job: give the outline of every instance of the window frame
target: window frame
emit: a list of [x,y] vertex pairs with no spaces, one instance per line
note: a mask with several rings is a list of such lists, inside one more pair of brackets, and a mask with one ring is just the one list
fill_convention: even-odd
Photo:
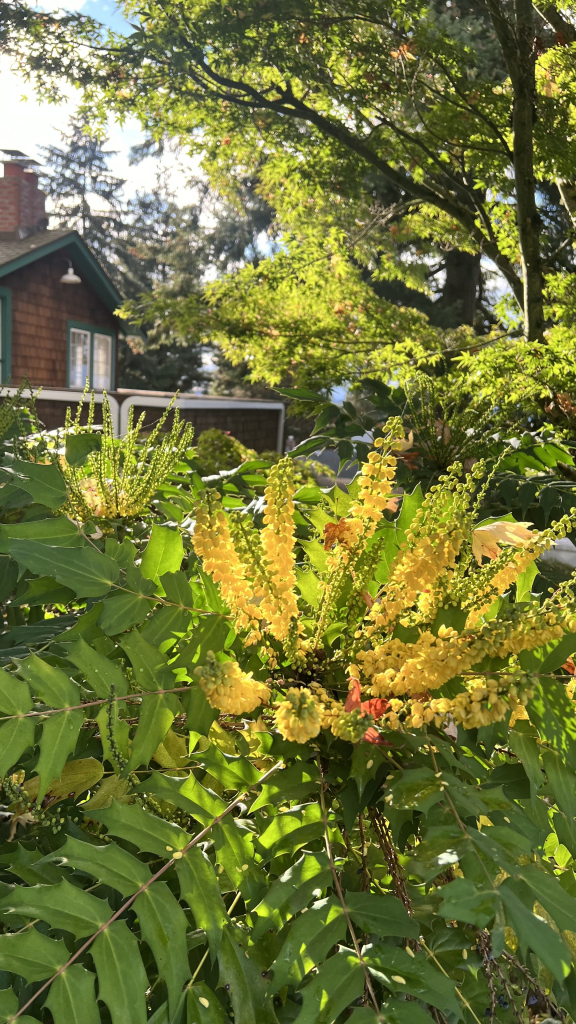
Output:
[[12,332],[12,293],[10,288],[4,287],[0,287],[0,383],[5,384],[10,381],[11,373],[11,354]]
[[115,379],[116,361],[116,332],[112,329],[82,322],[70,320],[67,323],[67,387],[78,387],[70,384],[70,374],[71,330],[78,330],[89,332],[89,348],[88,375],[91,389],[93,386],[94,364],[94,334],[105,335],[111,339],[111,347],[110,384],[108,388],[99,390],[114,391],[116,383]]

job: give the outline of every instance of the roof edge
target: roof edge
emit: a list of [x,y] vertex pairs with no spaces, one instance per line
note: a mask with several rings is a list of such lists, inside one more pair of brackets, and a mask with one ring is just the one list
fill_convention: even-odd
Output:
[[71,249],[74,254],[75,267],[99,296],[110,312],[114,314],[117,308],[122,302],[122,296],[84,239],[74,229],[56,239],[41,244],[27,252],[0,266],[0,280],[12,273],[35,262],[39,259],[63,248]]

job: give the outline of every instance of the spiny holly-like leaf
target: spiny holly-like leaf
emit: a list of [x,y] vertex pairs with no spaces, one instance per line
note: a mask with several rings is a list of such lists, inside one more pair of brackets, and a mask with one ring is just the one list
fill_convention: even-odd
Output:
[[[0,1024],[4,1024],[14,1016],[18,1012],[19,1002],[17,994],[10,988],[0,990]],[[19,1024],[37,1024],[37,1020],[27,1015],[23,1015],[18,1018]],[[60,1024],[59,1020],[56,1024]]]
[[244,892],[249,884],[254,862],[254,853],[253,836],[250,831],[232,818],[228,817],[214,827],[212,833],[214,841],[216,861],[224,869],[234,888],[239,889]]
[[166,984],[170,1010],[174,1012],[178,1003],[183,986],[190,977],[186,939],[187,923],[185,914],[165,882],[155,882],[136,898],[134,905],[134,909],[139,919],[142,937],[148,944],[154,956],[159,974]]
[[[68,797],[76,797],[98,783],[104,774],[104,768],[102,763],[94,758],[87,758],[66,762],[62,770],[61,776],[50,783],[46,794],[51,797],[52,804]],[[40,780],[39,776],[35,776],[23,783],[23,788],[33,802],[37,798]]]
[[142,689],[149,690],[168,689],[175,686],[175,677],[168,665],[165,657],[158,649],[153,647],[144,640],[138,631],[134,630],[128,636],[123,638],[121,646],[126,652],[131,661],[136,681]]
[[391,895],[378,895],[361,892],[347,892],[345,899],[346,905],[352,921],[360,927],[364,933],[377,935],[381,937],[394,935],[409,938],[417,939],[419,935],[419,927],[416,921],[410,918],[406,909],[399,899]]
[[335,897],[329,897],[316,903],[305,913],[296,918],[291,924],[282,947],[270,968],[273,976],[272,988],[275,993],[286,985],[298,986],[309,971],[324,960],[331,947],[345,938],[347,923],[340,901]]
[[5,776],[10,768],[16,764],[26,749],[34,744],[35,730],[35,721],[31,718],[18,718],[6,722],[0,726],[0,777]]
[[102,611],[99,620],[99,625],[105,634],[109,636],[115,636],[143,622],[152,606],[150,600],[138,594],[121,592],[115,593],[104,601]]
[[94,548],[85,547],[77,549],[54,547],[31,540],[12,541],[9,550],[13,558],[21,565],[42,576],[53,576],[57,581],[73,590],[78,597],[100,597],[108,593],[112,585],[117,582],[119,575],[119,566],[115,561]]
[[32,710],[33,704],[28,685],[23,681],[13,674],[0,669],[0,709],[4,715],[22,715]]
[[110,833],[136,845],[141,851],[147,851],[169,859],[170,851],[183,849],[192,837],[177,825],[159,818],[145,811],[140,804],[121,804],[114,800],[110,808],[93,810],[90,816],[103,823]]
[[162,742],[179,710],[180,706],[177,694],[154,694],[145,697],[142,701],[138,726],[132,742],[130,760],[125,770],[125,774],[136,769],[141,765],[147,766],[158,746]]
[[413,958],[402,948],[387,947],[382,945],[373,945],[368,951],[366,961],[374,977],[379,980],[395,995],[411,995],[439,1008],[448,1009],[460,1017],[461,1007],[455,992],[455,982],[429,963],[424,953],[416,953]]
[[146,1024],[147,1015],[145,995],[148,987],[148,980],[140,954],[136,937],[129,929],[125,921],[115,921],[96,939],[91,948],[91,954],[97,970],[99,986],[99,999],[106,1003],[112,1019],[113,1024]]
[[51,708],[64,708],[80,704],[80,692],[77,684],[59,668],[43,660],[33,653],[25,660],[18,663],[18,670],[24,677],[34,693],[38,696]]
[[187,1024],[227,1024],[227,1017],[218,998],[214,993],[205,983],[201,982],[190,987],[187,992]]
[[50,977],[68,961],[69,954],[65,944],[61,939],[51,939],[33,927],[22,932],[0,935],[0,970],[14,973],[20,975],[28,982],[42,981]]
[[88,936],[94,932],[111,917],[110,904],[72,885],[65,878],[58,885],[50,886],[15,887],[9,896],[0,901],[0,910],[5,914],[14,914],[45,920],[51,927],[69,931],[77,938]]
[[66,500],[66,485],[61,472],[55,464],[41,464],[17,459],[13,459],[11,463],[1,467],[0,472],[0,478],[8,481],[30,494],[34,502],[44,505],[53,510],[60,508]]
[[181,535],[178,531],[165,526],[160,526],[155,524],[152,529],[151,536],[142,556],[141,569],[142,575],[148,579],[157,580],[166,573],[177,573],[180,568],[184,554]]
[[559,982],[563,981],[571,971],[571,958],[566,946],[558,934],[547,924],[528,909],[514,890],[515,885],[513,880],[507,878],[497,890],[505,906],[506,918],[521,942],[530,947],[548,968]]
[[332,1024],[343,1010],[357,999],[363,992],[365,979],[362,967],[358,959],[350,950],[341,949],[335,956],[331,957],[321,965],[316,976],[302,988],[303,1005],[300,1012],[295,1019],[295,1024]]
[[96,977],[79,964],[72,964],[51,984],[46,1003],[54,1018],[54,1024],[100,1024],[100,1015],[97,1004],[95,992],[95,985]]
[[121,847],[113,843],[103,846],[94,845],[69,836],[63,846],[53,853],[48,855],[39,862],[38,866],[56,861],[91,875],[105,884],[117,890],[124,896],[132,895],[151,878],[150,872],[146,865]]
[[102,435],[97,433],[81,433],[77,434],[71,434],[66,437],[65,452],[66,461],[70,466],[77,467],[83,465],[90,454],[95,451],[100,451],[102,444]]
[[212,959],[217,956],[220,946],[223,928],[229,918],[223,901],[213,865],[206,854],[196,847],[190,849],[177,863],[176,868],[180,885],[180,895],[188,904],[193,913],[197,927],[203,929],[208,937]]
[[257,949],[253,946],[249,946],[247,934],[235,925],[226,925],[223,930],[222,943],[219,955],[220,973],[220,984],[225,986],[232,1004],[235,1024],[277,1024],[277,1019],[272,1006],[271,988],[264,964],[261,960]]
[[41,803],[52,781],[60,778],[63,768],[70,753],[74,751],[80,730],[84,720],[83,712],[79,710],[66,710],[50,716],[43,727],[40,743],[40,756],[36,768],[40,781],[37,797],[37,804]]
[[98,697],[105,698],[109,696],[112,684],[116,696],[124,696],[128,691],[128,681],[121,668],[119,663],[111,660],[88,645],[84,639],[80,638],[68,647],[67,659],[81,670],[90,688],[94,690]]
[[281,813],[275,816],[259,838],[258,844],[264,854],[269,858],[279,856],[286,853],[293,853],[309,842],[322,836],[324,831],[324,827],[321,810],[319,804],[313,803],[300,810],[296,809]]
[[306,853],[273,882],[267,894],[251,913],[251,917],[254,924],[252,936],[254,942],[267,930],[273,928],[279,930],[290,917],[304,909],[316,891],[321,890],[332,883],[332,875],[327,855],[323,853]]
[[193,773],[184,778],[171,776],[154,771],[150,775],[146,781],[135,788],[135,792],[150,793],[173,804],[195,817],[204,825],[210,824],[214,819],[223,812],[226,806],[224,801],[201,785]]

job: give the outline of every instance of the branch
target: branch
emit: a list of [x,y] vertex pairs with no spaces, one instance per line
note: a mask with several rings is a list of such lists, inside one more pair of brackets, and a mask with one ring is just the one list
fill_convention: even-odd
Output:
[[[254,786],[251,786],[237,797],[207,826],[180,851],[176,851],[172,858],[168,861],[127,900],[119,908],[108,921],[104,923],[60,969],[39,988],[29,1000],[12,1016],[5,1023],[11,1024],[19,1018],[52,983],[88,949],[97,937],[101,934],[131,906],[139,895],[145,891],[193,847],[210,832],[212,828],[226,816],[240,803]],[[280,760],[258,781],[257,785],[261,785],[283,764]]]
[[541,16],[555,31],[558,36],[562,35],[567,43],[572,43],[576,41],[576,28],[569,22],[564,17],[558,9],[552,4],[533,2],[534,7]]

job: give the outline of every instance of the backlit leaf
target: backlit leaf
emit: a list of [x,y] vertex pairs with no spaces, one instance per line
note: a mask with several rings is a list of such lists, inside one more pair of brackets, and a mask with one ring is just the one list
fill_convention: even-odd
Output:
[[153,524],[151,535],[142,557],[141,568],[142,575],[148,579],[155,580],[167,573],[175,573],[179,571],[184,553],[181,535],[178,531],[169,527]]
[[222,930],[228,919],[228,915],[223,901],[213,865],[206,854],[199,847],[189,849],[183,858],[177,861],[176,868],[180,886],[180,897],[188,903],[193,914],[197,927],[203,929],[208,937],[212,958],[216,957],[219,951],[222,935]]
[[83,712],[79,710],[66,710],[50,716],[44,724],[40,744],[40,756],[35,770],[40,778],[37,800],[38,805],[41,803],[52,781],[61,777],[64,766],[68,757],[75,749],[79,733],[84,720]]

